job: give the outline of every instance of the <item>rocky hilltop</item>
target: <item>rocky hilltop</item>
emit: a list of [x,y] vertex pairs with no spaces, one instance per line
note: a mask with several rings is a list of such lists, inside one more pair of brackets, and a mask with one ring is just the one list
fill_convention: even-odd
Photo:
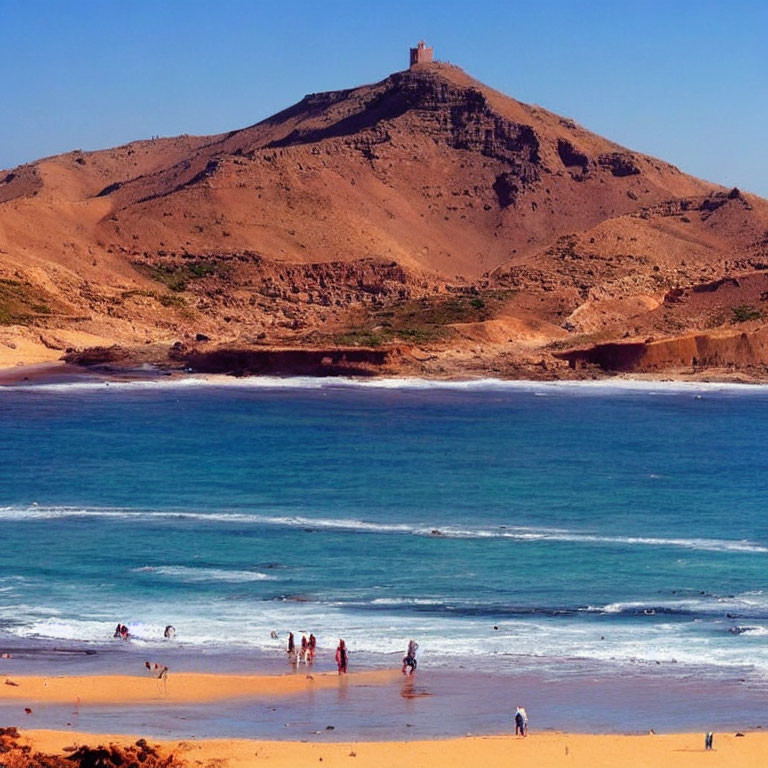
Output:
[[403,373],[434,376],[483,374],[554,378],[618,371],[766,377],[768,363],[768,200],[690,177],[669,164],[612,143],[549,111],[518,102],[481,84],[453,65],[421,64],[369,86],[306,96],[299,103],[253,126],[216,136],[156,139],[98,152],[76,151],[0,172],[0,365],[66,358],[80,363],[130,365],[141,362],[232,372]]

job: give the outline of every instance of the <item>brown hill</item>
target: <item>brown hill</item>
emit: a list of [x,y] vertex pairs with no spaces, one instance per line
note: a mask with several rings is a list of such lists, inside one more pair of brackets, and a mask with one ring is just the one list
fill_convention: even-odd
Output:
[[[111,150],[68,153],[0,173],[0,363],[26,362],[57,357],[67,348],[148,345],[141,359],[154,359],[176,341],[175,358],[200,365],[206,343],[193,351],[196,335],[210,336],[216,346],[246,350],[261,344],[329,350],[339,346],[407,345],[413,349],[398,355],[397,369],[428,373],[489,370],[510,375],[567,375],[566,368],[603,364],[586,353],[596,344],[717,330],[721,336],[762,326],[767,298],[759,275],[708,290],[695,287],[758,271],[768,263],[768,201],[689,177],[669,164],[616,145],[551,112],[515,101],[479,83],[454,66],[436,63],[397,73],[378,83],[349,90],[309,95],[296,105],[254,126],[222,135],[141,141]],[[761,357],[718,361],[760,373]]]

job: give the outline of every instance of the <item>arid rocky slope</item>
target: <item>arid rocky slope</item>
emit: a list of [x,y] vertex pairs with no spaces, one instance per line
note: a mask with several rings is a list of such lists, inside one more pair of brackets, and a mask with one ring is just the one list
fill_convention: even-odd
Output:
[[71,152],[0,173],[0,366],[56,359],[122,363],[157,362],[208,370],[399,373],[430,375],[583,376],[606,370],[690,373],[728,370],[763,378],[768,373],[768,201],[687,176],[668,163],[625,149],[543,109],[518,102],[475,81],[457,67],[436,63],[397,73],[374,85],[308,96],[294,106],[254,126],[217,136],[160,139],[97,152]]

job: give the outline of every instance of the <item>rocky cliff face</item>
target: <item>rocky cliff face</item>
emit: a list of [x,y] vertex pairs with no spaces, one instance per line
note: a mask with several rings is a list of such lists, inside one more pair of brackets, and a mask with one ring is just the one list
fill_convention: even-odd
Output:
[[99,152],[75,152],[0,173],[0,362],[32,361],[84,346],[191,343],[199,333],[222,345],[416,343],[449,360],[513,361],[510,365],[566,365],[556,356],[567,346],[582,350],[611,341],[729,329],[746,317],[760,325],[766,304],[761,295],[720,294],[715,304],[667,299],[675,290],[688,297],[694,287],[757,272],[768,262],[768,202],[736,190],[727,191],[681,173],[671,165],[614,144],[551,112],[507,98],[449,65],[433,64],[394,74],[373,85],[310,96],[259,124],[218,136],[165,138]]

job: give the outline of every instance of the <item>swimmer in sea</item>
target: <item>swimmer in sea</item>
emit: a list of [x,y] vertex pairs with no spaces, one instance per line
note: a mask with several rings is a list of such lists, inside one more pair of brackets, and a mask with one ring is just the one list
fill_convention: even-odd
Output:
[[130,634],[126,625],[122,624],[118,624],[115,630],[113,637],[120,638],[124,640],[128,640],[130,638]]
[[167,625],[164,631],[164,635],[165,639],[174,639],[176,632],[175,628],[171,625]]

